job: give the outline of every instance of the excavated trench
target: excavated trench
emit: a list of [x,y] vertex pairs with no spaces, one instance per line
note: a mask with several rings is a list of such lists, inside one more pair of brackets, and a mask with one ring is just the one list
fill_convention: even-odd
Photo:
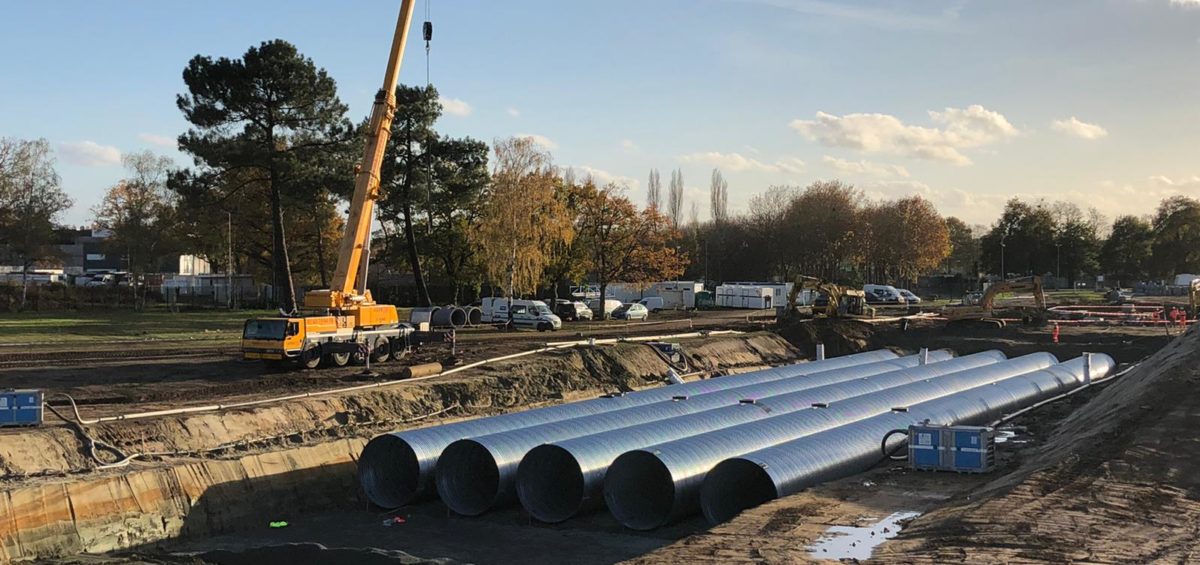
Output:
[[[168,539],[215,536],[291,515],[365,508],[355,472],[357,458],[367,440],[382,432],[584,398],[619,390],[631,390],[660,384],[668,366],[649,346],[628,343],[609,346],[582,347],[495,363],[443,378],[357,392],[266,404],[242,409],[87,425],[88,434],[125,452],[170,454],[139,459],[127,467],[98,471],[71,427],[59,425],[0,433],[0,562],[149,547]],[[691,367],[714,374],[787,363],[801,357],[798,351],[774,333],[757,333],[683,341]]]

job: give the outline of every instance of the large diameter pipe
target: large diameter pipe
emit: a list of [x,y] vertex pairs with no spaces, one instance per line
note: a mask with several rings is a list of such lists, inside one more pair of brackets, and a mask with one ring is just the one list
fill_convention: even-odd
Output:
[[[677,396],[671,400],[459,440],[449,445],[440,455],[436,473],[437,493],[452,511],[466,515],[478,515],[496,506],[515,501],[518,466],[528,451],[542,444],[636,425],[647,422],[655,422],[721,407],[735,407],[741,400],[762,398],[854,380],[858,390],[874,389],[873,383],[863,378],[919,365],[920,361],[916,355],[904,358],[814,373],[795,378],[773,381],[691,396]],[[995,362],[1004,355],[997,353],[984,354],[962,363],[982,364]],[[953,358],[949,351],[935,353],[936,360],[945,362]],[[803,407],[811,405],[811,399]]]
[[[786,496],[817,484],[868,470],[881,460],[881,440],[889,431],[928,421],[935,424],[978,424],[987,422],[1000,415],[1079,386],[1084,382],[1084,358],[1078,358],[1054,366],[908,407],[906,412],[890,412],[834,429],[725,460],[708,473],[701,490],[702,510],[707,519],[715,524],[732,518],[742,511],[778,497]],[[1109,355],[1092,354],[1091,373],[1093,378],[1102,377],[1114,369],[1115,364]],[[898,437],[889,447],[900,444],[903,440]]]
[[430,318],[431,326],[436,327],[451,327],[457,329],[467,326],[468,316],[466,311],[460,308],[453,306],[449,306],[433,311]]
[[646,530],[658,527],[699,510],[699,489],[706,473],[725,459],[868,418],[889,411],[894,407],[911,405],[1051,366],[1058,362],[1052,354],[1036,353],[1011,360],[959,372],[849,399],[831,404],[827,407],[802,410],[629,451],[614,460],[605,477],[604,494],[609,510],[618,521],[633,529]]
[[467,313],[467,324],[472,327],[480,325],[482,322],[482,311],[479,307],[471,306],[466,309]]
[[[613,460],[627,451],[804,409],[878,391],[967,369],[996,363],[1006,358],[998,351],[986,352],[946,361],[947,352],[937,351],[928,356],[929,365],[919,366],[919,356],[904,357],[909,367],[871,376],[842,380],[818,387],[774,394],[745,395],[750,402],[740,402],[680,417],[651,420],[646,423],[537,446],[530,450],[521,461],[517,474],[517,492],[522,504],[533,517],[546,522],[560,522],[599,504],[606,470]],[[841,372],[839,370],[806,377],[812,379]],[[741,390],[759,389],[760,385]]]
[[897,355],[884,349],[814,362],[783,366],[730,376],[656,388],[624,394],[423,428],[399,431],[374,437],[365,447],[358,461],[359,480],[368,498],[376,505],[387,508],[398,507],[433,493],[432,483],[438,457],[449,444],[461,438],[488,434],[668,400],[674,396],[700,394],[728,388],[794,377],[827,370],[895,359]]

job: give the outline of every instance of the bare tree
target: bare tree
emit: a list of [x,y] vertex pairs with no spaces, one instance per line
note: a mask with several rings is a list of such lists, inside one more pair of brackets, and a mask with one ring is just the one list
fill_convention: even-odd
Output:
[[7,243],[10,252],[19,260],[23,273],[21,308],[27,303],[28,272],[37,262],[53,258],[57,252],[53,244],[55,222],[61,213],[71,207],[72,201],[61,188],[60,179],[54,167],[54,159],[48,142],[43,139],[33,141],[0,139],[0,241]]
[[149,151],[123,155],[122,160],[130,175],[108,189],[101,203],[92,209],[95,227],[113,232],[107,244],[124,255],[130,275],[135,309],[144,306],[146,286],[141,279],[141,275],[154,269],[160,256],[168,250],[174,239],[176,215],[173,193],[166,188],[167,178],[173,165],[170,158],[156,155]]
[[650,171],[649,175],[647,193],[647,207],[656,210],[660,210],[662,202],[661,191],[661,185],[659,171],[655,168]]
[[727,197],[727,193],[728,185],[719,169],[714,168],[712,172],[710,188],[710,214],[713,221],[717,223],[723,223],[728,220]]
[[668,216],[673,226],[678,227],[681,225],[684,203],[684,184],[681,170],[672,171],[669,187],[668,200]]

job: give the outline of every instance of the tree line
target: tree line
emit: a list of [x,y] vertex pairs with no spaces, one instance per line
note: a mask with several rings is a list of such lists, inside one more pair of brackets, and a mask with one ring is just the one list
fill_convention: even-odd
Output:
[[[1200,202],[1182,196],[1164,200],[1152,217],[1121,216],[1110,225],[1100,214],[1065,203],[1009,201],[995,225],[979,226],[943,216],[921,196],[874,202],[853,186],[833,179],[800,186],[774,186],[753,197],[744,213],[729,210],[729,183],[716,168],[709,178],[708,220],[699,219],[700,202],[685,202],[683,171],[672,170],[664,187],[658,169],[650,170],[644,207],[635,206],[625,186],[598,183],[555,165],[551,154],[527,138],[496,139],[492,143],[443,135],[434,128],[442,110],[433,86],[399,86],[396,95],[398,104],[380,180],[382,190],[370,253],[371,264],[411,277],[418,305],[486,294],[547,295],[577,281],[642,283],[679,278],[710,281],[790,279],[802,273],[848,284],[875,282],[911,285],[920,274],[1061,274],[1072,282],[1083,275],[1106,274],[1121,282],[1200,271]],[[186,91],[177,95],[177,106],[190,125],[177,144],[192,162],[186,167],[149,152],[124,155],[125,177],[110,187],[92,213],[94,226],[112,232],[107,243],[134,275],[152,270],[165,253],[193,253],[205,257],[218,269],[246,273],[271,283],[278,306],[292,311],[302,290],[330,285],[366,119],[353,120],[338,95],[335,80],[289,43],[276,39],[250,48],[239,58],[195,56],[182,71]],[[55,259],[54,230],[72,202],[62,189],[48,142],[0,138],[0,243],[10,263],[27,269]]]

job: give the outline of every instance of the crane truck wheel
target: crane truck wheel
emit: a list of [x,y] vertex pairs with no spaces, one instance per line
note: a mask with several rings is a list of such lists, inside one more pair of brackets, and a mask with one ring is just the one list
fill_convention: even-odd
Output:
[[330,364],[336,367],[344,367],[349,363],[351,354],[346,352],[336,353],[332,352],[327,355],[327,359]]
[[322,360],[322,353],[319,345],[314,344],[305,348],[301,353],[298,359],[299,366],[304,369],[316,369],[320,364]]
[[390,357],[391,347],[387,338],[380,337],[373,340],[371,344],[371,352],[370,354],[372,363],[382,363],[388,361]]
[[390,338],[389,341],[392,359],[398,361],[408,355],[409,349],[405,340],[401,338]]

